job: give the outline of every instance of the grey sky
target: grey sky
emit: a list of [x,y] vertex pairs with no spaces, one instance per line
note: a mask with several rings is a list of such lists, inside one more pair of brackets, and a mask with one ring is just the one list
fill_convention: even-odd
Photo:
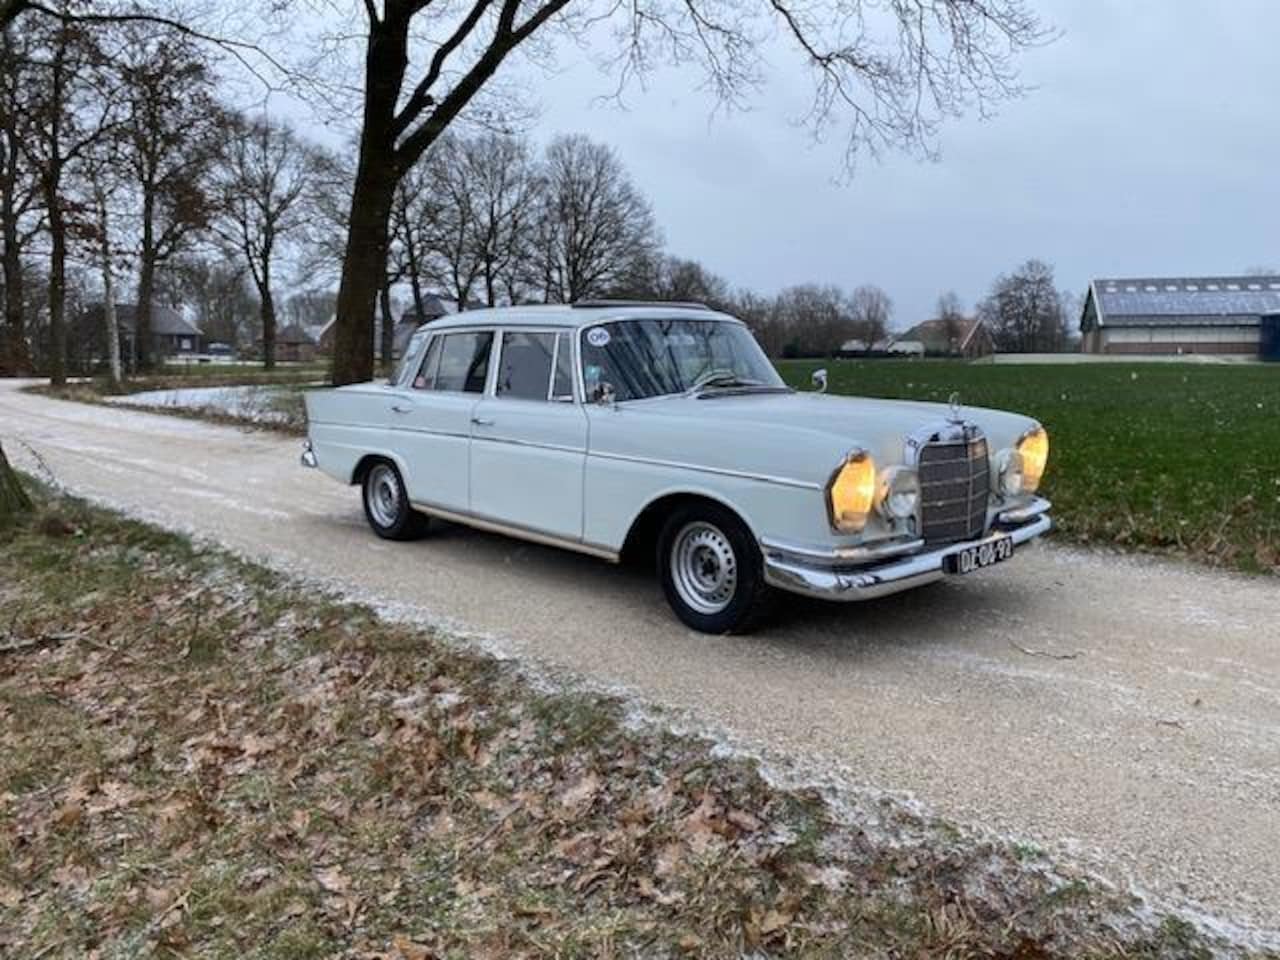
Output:
[[851,185],[837,185],[842,143],[817,145],[790,123],[804,105],[805,83],[774,70],[752,113],[712,117],[708,96],[688,89],[689,76],[669,72],[656,77],[647,92],[632,91],[625,111],[592,103],[608,86],[583,55],[562,55],[559,74],[540,78],[541,117],[533,136],[578,129],[615,146],[653,203],[672,252],[701,260],[734,283],[767,292],[797,282],[878,283],[895,299],[894,325],[901,328],[927,316],[939,293],[951,287],[971,306],[999,273],[1034,255],[1057,265],[1059,284],[1079,294],[1092,275],[1227,273],[1280,261],[1280,130],[1276,103],[1280,4],[1270,0],[1093,0],[1087,3],[1059,0],[1036,5],[1066,35],[1023,60],[1023,80],[1039,88],[986,122],[971,117],[943,126],[938,164],[896,155],[862,165]]

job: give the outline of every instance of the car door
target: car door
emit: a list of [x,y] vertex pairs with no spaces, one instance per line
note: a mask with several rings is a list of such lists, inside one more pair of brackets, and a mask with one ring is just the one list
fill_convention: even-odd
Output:
[[501,332],[496,352],[494,385],[474,408],[470,465],[471,511],[478,517],[566,539],[582,539],[582,493],[588,422],[573,385],[572,338],[568,331],[507,329]]
[[469,507],[469,453],[473,412],[485,389],[494,334],[492,330],[467,331],[446,331],[433,335],[418,372],[397,392],[391,404],[392,428],[396,431],[407,474],[405,478],[411,503],[465,513]]

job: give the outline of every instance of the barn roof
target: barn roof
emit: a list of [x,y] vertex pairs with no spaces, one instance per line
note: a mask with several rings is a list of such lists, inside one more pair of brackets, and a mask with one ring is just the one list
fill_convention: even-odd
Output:
[[1280,310],[1280,276],[1211,276],[1183,278],[1132,278],[1096,279],[1091,285],[1085,308],[1087,314],[1091,302],[1096,305],[1098,324],[1102,326],[1185,325],[1256,325],[1262,315]]

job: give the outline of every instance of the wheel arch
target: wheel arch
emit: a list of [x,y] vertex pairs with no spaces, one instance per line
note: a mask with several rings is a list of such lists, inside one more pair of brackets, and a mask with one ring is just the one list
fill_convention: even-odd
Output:
[[631,522],[620,552],[620,558],[625,563],[648,564],[653,562],[661,529],[667,517],[679,506],[700,503],[711,504],[731,512],[743,525],[753,538],[757,536],[751,522],[740,507],[725,497],[709,491],[692,488],[666,491],[655,496],[644,505]]
[[353,469],[349,484],[354,485],[362,484],[366,475],[373,465],[380,462],[386,462],[395,466],[407,486],[408,480],[406,466],[400,458],[389,452],[372,452],[361,455]]

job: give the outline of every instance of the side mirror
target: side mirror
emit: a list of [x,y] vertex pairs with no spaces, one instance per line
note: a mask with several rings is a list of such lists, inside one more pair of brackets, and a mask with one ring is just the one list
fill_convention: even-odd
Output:
[[811,374],[811,383],[815,390],[820,393],[825,393],[828,386],[828,371],[824,368],[820,368]]
[[611,383],[606,381],[600,383],[596,388],[593,395],[593,402],[599,405],[607,407],[614,407],[616,402],[616,393],[615,389]]

